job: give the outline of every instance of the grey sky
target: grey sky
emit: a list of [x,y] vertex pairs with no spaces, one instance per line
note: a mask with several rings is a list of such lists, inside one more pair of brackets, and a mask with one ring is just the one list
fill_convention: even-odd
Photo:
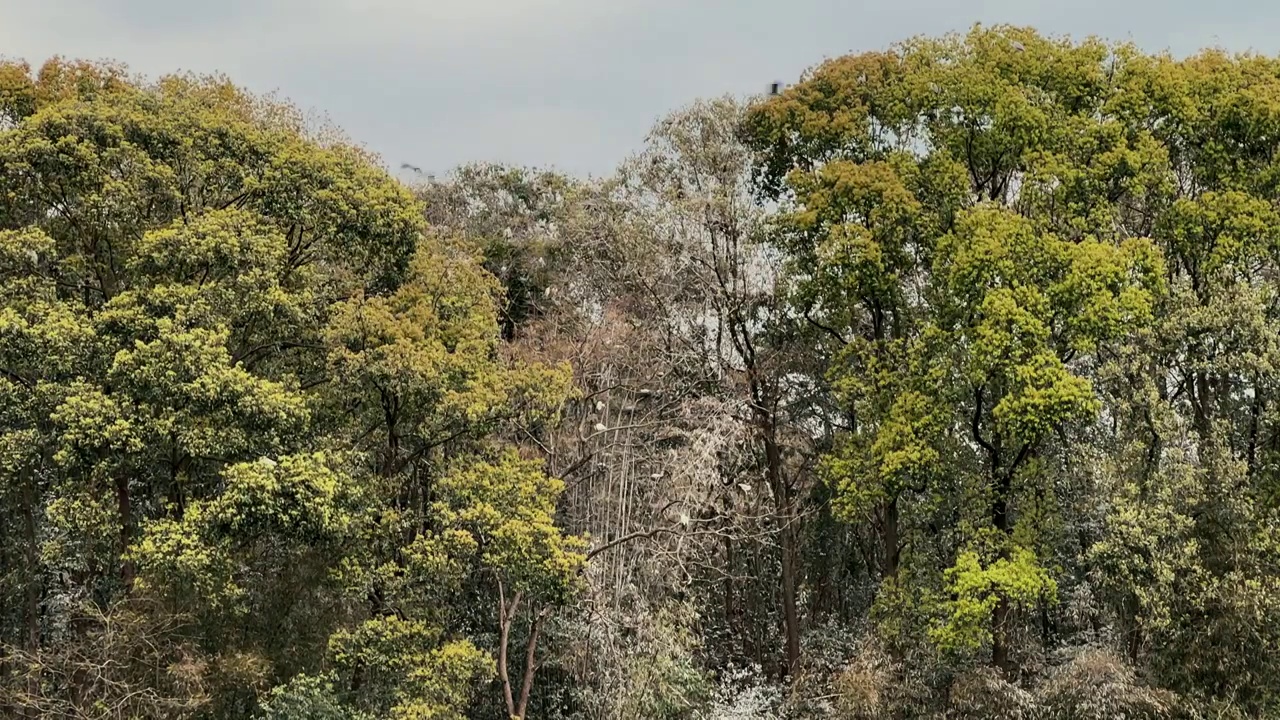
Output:
[[548,166],[579,174],[603,174],[640,145],[648,128],[659,116],[698,97],[759,92],[771,79],[790,81],[823,57],[882,47],[909,36],[965,29],[975,22],[1030,24],[1053,34],[1099,35],[1181,54],[1208,45],[1275,53],[1280,42],[1280,4],[1269,0],[1083,0],[1051,2],[1032,0],[878,0],[872,3],[813,0],[199,0],[0,0],[0,53],[38,63],[52,55],[117,59],[150,76],[175,70],[222,71],[256,92],[276,90],[305,108],[321,111],[395,167],[406,161],[438,174],[463,161],[482,160]]

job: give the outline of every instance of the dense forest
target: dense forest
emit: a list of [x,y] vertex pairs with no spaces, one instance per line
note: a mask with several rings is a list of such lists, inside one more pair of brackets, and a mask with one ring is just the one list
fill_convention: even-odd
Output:
[[482,163],[405,184],[342,133],[219,77],[140,78],[107,62],[0,63],[0,715],[13,718],[341,720],[640,720],[1280,718],[1280,58],[1206,51],[1184,59],[1111,42],[1047,37],[1025,27],[981,27],[824,61],[776,96],[698,101],[658,122],[640,151],[602,179]]

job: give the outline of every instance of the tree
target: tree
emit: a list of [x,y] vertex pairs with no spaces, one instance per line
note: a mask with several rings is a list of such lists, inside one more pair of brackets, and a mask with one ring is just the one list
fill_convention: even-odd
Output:
[[[951,594],[949,620],[934,635],[943,646],[990,643],[994,665],[1007,670],[1013,606],[1032,607],[1054,593],[1055,584],[1036,558],[1053,478],[1051,454],[1070,451],[1068,431],[1096,416],[1099,403],[1085,373],[1109,343],[1121,341],[1149,322],[1163,271],[1151,242],[1125,239],[1112,228],[1088,227],[1092,217],[1054,217],[1057,199],[1046,202],[1037,188],[1059,188],[1078,173],[1067,159],[1078,140],[1071,131],[1093,132],[1079,114],[1092,117],[1105,95],[1089,83],[1074,89],[1086,96],[1058,97],[1062,86],[1102,62],[1099,46],[1058,44],[1017,30],[976,30],[965,38],[908,43],[891,52],[833,60],[781,98],[757,109],[749,129],[763,158],[761,186],[792,205],[782,246],[791,253],[797,311],[837,341],[831,368],[850,428],[826,467],[837,490],[835,505],[851,521],[870,516],[880,530],[882,591],[890,603],[899,603],[901,552],[923,547],[942,522],[954,527],[953,565],[942,573],[940,589]],[[905,543],[900,525],[904,502],[913,511]],[[949,494],[953,504],[938,514],[938,501]],[[1094,156],[1086,153],[1078,162],[1088,168]]]
[[417,187],[418,194],[426,206],[426,221],[439,232],[469,238],[483,253],[485,268],[497,278],[504,288],[501,320],[504,338],[511,339],[518,327],[542,316],[555,303],[548,291],[552,286],[553,278],[564,271],[567,258],[559,227],[566,219],[566,208],[581,189],[575,181],[558,173],[488,164],[478,164],[459,167],[447,181],[430,181]]
[[[2,557],[9,612],[3,626],[6,702],[21,714],[162,717],[203,712],[215,717],[248,717],[274,684],[268,715],[323,691],[344,711],[410,718],[462,717],[493,670],[483,623],[467,634],[475,610],[499,604],[493,572],[508,572],[548,607],[570,598],[581,556],[553,522],[557,482],[504,449],[501,428],[553,418],[568,386],[564,369],[515,364],[499,354],[498,287],[471,252],[425,232],[420,204],[357,148],[308,133],[306,122],[286,107],[257,100],[220,79],[171,77],[147,84],[111,67],[53,62],[32,79],[20,65],[4,67],[6,128],[0,134],[0,238],[3,273],[4,527],[24,528]],[[105,636],[125,654],[117,659],[89,652]],[[523,696],[532,689],[533,640]],[[488,612],[493,631],[510,619]]]
[[[1026,28],[977,28],[966,35],[908,41],[888,51],[829,60],[788,91],[756,107],[747,124],[761,191],[784,207],[779,246],[787,253],[795,310],[835,341],[827,356],[834,389],[849,423],[825,467],[837,511],[851,523],[871,522],[879,538],[882,628],[943,650],[989,645],[992,664],[1011,672],[1032,639],[1015,620],[1038,615],[1040,646],[1050,651],[1071,622],[1052,613],[1053,598],[1098,590],[1117,614],[1129,661],[1154,669],[1166,666],[1172,645],[1156,650],[1146,634],[1200,626],[1199,608],[1214,605],[1227,635],[1242,603],[1265,613],[1252,591],[1271,582],[1258,562],[1273,544],[1254,522],[1266,513],[1253,501],[1263,480],[1266,393],[1255,353],[1266,346],[1270,247],[1269,155],[1259,146],[1272,80],[1270,60],[1209,53],[1183,61],[1144,55],[1130,46],[1045,38]],[[1270,692],[1246,679],[1271,662],[1260,650],[1233,673],[1173,681],[1177,690],[1266,707]],[[1224,566],[1214,548],[1227,547],[1209,526],[1250,537]],[[1254,318],[1232,326],[1230,341],[1210,318]],[[1192,578],[1206,593],[1175,589],[1177,578]],[[1103,631],[1101,615],[1094,615],[1078,633]],[[1181,654],[1178,668],[1206,668]]]
[[222,78],[139,79],[117,64],[0,62],[0,714],[26,718],[672,719],[1270,717],[1280,712],[1280,518],[1277,514],[1280,216],[1277,208],[1280,60],[1210,51],[1180,59],[1101,41],[1045,37],[1026,27],[979,27],[823,62],[775,97],[700,101],[659,121],[640,152],[597,181],[534,169],[474,164],[410,189],[390,179],[372,156],[285,105],[249,95]]

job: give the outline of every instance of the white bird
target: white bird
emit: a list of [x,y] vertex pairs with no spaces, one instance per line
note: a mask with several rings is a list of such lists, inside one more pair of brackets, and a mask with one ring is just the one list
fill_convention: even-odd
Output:
[[597,423],[594,427],[595,432],[606,432],[608,429],[608,427],[602,423]]
[[1025,47],[1023,43],[1014,39],[1011,44],[1014,50],[1018,52],[1025,52]]

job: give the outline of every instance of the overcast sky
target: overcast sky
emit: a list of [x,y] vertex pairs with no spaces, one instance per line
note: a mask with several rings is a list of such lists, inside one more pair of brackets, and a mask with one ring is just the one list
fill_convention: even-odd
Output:
[[116,59],[149,76],[176,70],[222,71],[256,92],[276,91],[307,109],[322,112],[394,167],[405,161],[437,174],[465,161],[484,160],[554,167],[577,174],[604,174],[639,145],[655,119],[697,97],[760,92],[772,79],[790,81],[824,57],[883,47],[908,36],[966,29],[976,22],[1030,24],[1048,33],[1133,40],[1151,50],[1168,49],[1180,55],[1206,45],[1274,53],[1280,49],[1280,4],[1270,0],[876,0],[872,2],[813,0],[0,0],[0,54],[39,63],[51,55]]

